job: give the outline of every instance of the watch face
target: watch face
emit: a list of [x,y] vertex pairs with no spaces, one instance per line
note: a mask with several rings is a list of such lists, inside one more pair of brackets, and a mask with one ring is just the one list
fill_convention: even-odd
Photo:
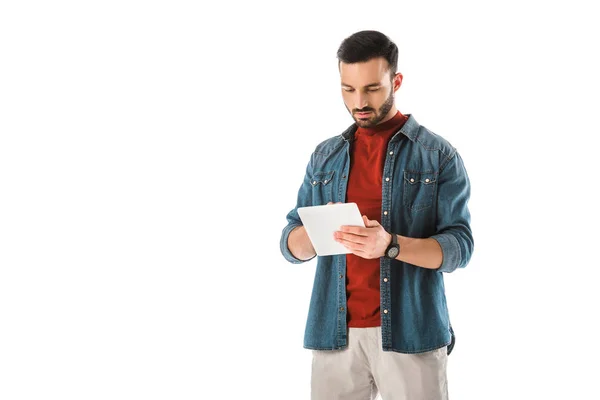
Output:
[[392,258],[396,258],[397,257],[399,253],[399,249],[397,247],[393,247],[388,250],[388,257]]

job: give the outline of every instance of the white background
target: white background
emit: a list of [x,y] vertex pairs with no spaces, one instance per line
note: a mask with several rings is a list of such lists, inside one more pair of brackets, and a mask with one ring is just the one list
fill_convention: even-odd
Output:
[[446,275],[447,298],[458,341],[449,361],[449,386],[452,399],[541,399],[592,398],[597,395],[598,349],[598,165],[598,27],[591,1],[320,2],[214,2],[148,1],[59,2],[3,1],[0,9],[0,399],[308,399],[311,352],[301,347],[316,261],[301,265],[288,264],[279,253],[279,239],[314,146],[352,123],[341,98],[335,53],[342,39],[361,29],[377,29],[387,34],[400,47],[399,70],[405,77],[396,99],[397,107],[451,142],[462,155],[472,183],[471,214],[476,249],[468,268]]

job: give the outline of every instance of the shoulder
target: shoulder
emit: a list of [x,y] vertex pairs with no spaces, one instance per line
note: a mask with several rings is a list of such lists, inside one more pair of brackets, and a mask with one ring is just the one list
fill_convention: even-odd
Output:
[[448,140],[424,126],[418,123],[411,116],[407,122],[407,123],[412,122],[408,128],[407,136],[411,137],[414,143],[415,143],[425,151],[435,151],[440,152],[440,156],[450,159],[454,156],[457,150]]
[[324,156],[328,156],[340,150],[344,145],[348,137],[353,134],[356,129],[356,125],[353,124],[345,130],[340,134],[328,138],[319,143],[315,148],[313,154],[318,155]]

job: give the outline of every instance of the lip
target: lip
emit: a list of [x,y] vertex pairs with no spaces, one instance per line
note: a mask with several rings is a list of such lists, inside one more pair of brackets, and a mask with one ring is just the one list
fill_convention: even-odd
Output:
[[366,117],[372,113],[370,112],[360,112],[355,114],[359,117]]

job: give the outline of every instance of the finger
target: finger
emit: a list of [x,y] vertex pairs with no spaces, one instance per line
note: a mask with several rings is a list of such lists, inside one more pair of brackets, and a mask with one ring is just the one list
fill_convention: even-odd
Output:
[[365,226],[369,228],[376,227],[380,225],[380,223],[376,220],[369,220],[367,217],[367,222],[365,222]]
[[360,256],[364,258],[365,253],[365,249],[363,248],[355,248],[354,250],[353,248],[353,253],[358,256]]
[[349,244],[364,245],[366,241],[364,237],[350,234],[346,234],[341,232],[338,232],[334,233],[334,239],[339,242],[343,244]]
[[364,251],[364,244],[358,243],[343,239],[337,239],[338,242],[348,249],[354,252],[355,251]]
[[360,248],[355,246],[344,246],[355,255],[365,259],[369,259],[370,258],[364,248]]
[[363,236],[359,236],[355,235],[342,233],[338,232],[337,237],[333,236],[339,241],[343,243],[342,244],[346,243],[351,244],[358,244],[362,246],[366,243],[366,242]]
[[354,243],[358,243],[365,244],[369,240],[369,236],[367,235],[360,235],[344,232],[338,231],[333,233],[335,237],[337,234],[337,237]]
[[354,251],[353,250],[353,255],[354,254],[362,258],[366,259],[370,259],[370,258],[366,252],[359,249]]
[[345,225],[340,227],[340,231],[343,232],[350,233],[355,235],[364,236],[368,236],[369,232],[366,228],[358,226],[353,226]]

